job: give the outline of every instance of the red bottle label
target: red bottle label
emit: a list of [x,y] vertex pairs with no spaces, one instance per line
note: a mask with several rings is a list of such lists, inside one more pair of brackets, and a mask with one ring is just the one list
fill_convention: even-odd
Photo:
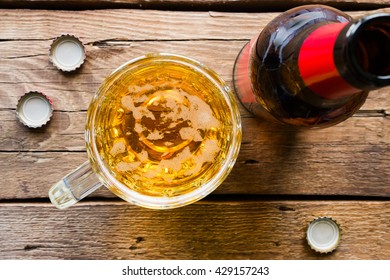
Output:
[[298,63],[300,74],[307,87],[321,97],[329,99],[336,99],[346,97],[358,92],[362,91],[354,87],[341,77],[334,60],[334,49],[336,40],[343,27],[348,23],[335,23],[333,24],[328,24],[320,27],[314,31],[306,38],[301,47],[298,59]]

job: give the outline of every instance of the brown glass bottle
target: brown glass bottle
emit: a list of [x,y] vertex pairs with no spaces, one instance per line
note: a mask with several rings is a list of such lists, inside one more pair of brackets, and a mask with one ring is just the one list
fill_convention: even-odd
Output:
[[331,7],[320,5],[308,5],[292,9],[280,15],[270,22],[259,35],[244,46],[237,58],[234,69],[234,87],[239,99],[246,109],[259,117],[279,123],[300,127],[317,128],[330,126],[345,120],[356,112],[365,102],[368,91],[390,85],[390,14],[374,14],[353,20],[346,14]]

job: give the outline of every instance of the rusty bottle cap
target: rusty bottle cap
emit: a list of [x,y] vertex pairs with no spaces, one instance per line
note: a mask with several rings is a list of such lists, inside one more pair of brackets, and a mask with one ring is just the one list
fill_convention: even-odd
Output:
[[81,41],[76,37],[72,35],[67,34],[56,38],[53,42],[50,47],[50,52],[49,57],[51,61],[55,67],[62,71],[68,72],[73,71],[80,67],[84,62],[86,56],[84,47]]
[[341,232],[340,227],[334,219],[327,217],[320,217],[310,222],[307,231],[307,240],[310,247],[317,252],[322,253],[329,253],[336,249],[340,242],[341,236]]
[[50,120],[53,111],[52,102],[47,96],[40,92],[33,91],[28,92],[19,99],[16,110],[17,116],[20,121],[25,125],[31,128],[35,128],[40,127],[46,124]]

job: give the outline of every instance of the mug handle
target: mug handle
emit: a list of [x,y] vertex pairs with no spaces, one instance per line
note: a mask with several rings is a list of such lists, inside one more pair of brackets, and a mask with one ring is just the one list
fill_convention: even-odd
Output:
[[65,209],[74,204],[102,186],[103,185],[96,174],[93,170],[91,166],[89,161],[87,161],[70,173],[64,177],[58,182],[50,188],[49,193],[49,197],[52,203],[59,209]]

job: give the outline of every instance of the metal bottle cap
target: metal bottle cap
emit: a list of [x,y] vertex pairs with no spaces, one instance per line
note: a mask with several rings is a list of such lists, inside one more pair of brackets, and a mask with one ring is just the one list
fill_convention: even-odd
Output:
[[307,231],[307,240],[310,247],[314,250],[320,253],[329,253],[336,249],[339,244],[341,237],[341,233],[340,228],[336,221],[330,218],[326,217],[320,217],[310,222]]
[[50,120],[53,111],[52,102],[47,96],[39,92],[34,91],[30,91],[21,97],[17,105],[16,111],[18,119],[25,125],[31,128],[35,128],[40,127],[46,124]]
[[81,41],[76,37],[72,35],[67,34],[56,38],[53,42],[50,48],[50,52],[49,57],[55,67],[62,71],[68,72],[73,71],[80,67],[84,63],[85,57],[85,50],[83,45]]

